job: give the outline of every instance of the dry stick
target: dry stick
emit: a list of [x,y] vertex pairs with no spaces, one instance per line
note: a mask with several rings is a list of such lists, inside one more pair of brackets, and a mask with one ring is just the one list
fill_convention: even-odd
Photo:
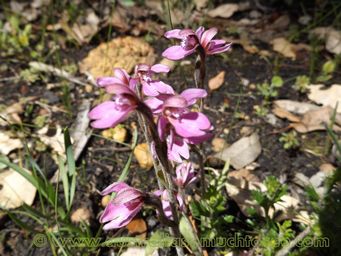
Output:
[[301,232],[298,236],[284,247],[276,253],[276,256],[283,256],[288,255],[288,254],[292,248],[294,248],[296,245],[298,243],[303,239],[310,233],[311,229],[311,228],[309,225],[305,230]]

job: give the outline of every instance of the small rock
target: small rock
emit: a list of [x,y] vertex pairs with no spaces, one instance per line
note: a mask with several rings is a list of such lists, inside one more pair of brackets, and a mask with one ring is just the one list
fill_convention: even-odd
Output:
[[73,223],[77,223],[84,222],[89,223],[91,217],[91,213],[89,209],[85,208],[79,208],[73,212],[71,216],[71,220]]
[[212,141],[212,150],[215,152],[219,152],[223,150],[226,145],[226,143],[224,139],[220,138],[214,138]]
[[253,128],[251,127],[245,126],[241,128],[240,133],[243,137],[248,136],[251,134],[252,134],[253,130]]

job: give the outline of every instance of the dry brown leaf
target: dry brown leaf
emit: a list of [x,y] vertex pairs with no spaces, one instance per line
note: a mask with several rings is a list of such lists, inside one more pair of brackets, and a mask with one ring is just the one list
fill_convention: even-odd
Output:
[[271,43],[273,46],[273,50],[279,53],[288,58],[290,58],[294,60],[296,59],[296,55],[293,44],[291,44],[287,39],[280,37],[282,38],[276,38],[271,41]]
[[20,139],[14,139],[9,136],[5,133],[0,131],[0,153],[6,155],[10,153],[12,151],[19,148],[23,148],[23,145]]
[[208,86],[211,91],[216,90],[220,88],[224,82],[225,75],[225,71],[222,71],[220,72],[215,76],[209,80],[208,85]]
[[113,68],[116,67],[125,69],[127,72],[131,72],[135,66],[140,63],[153,64],[155,59],[154,49],[146,42],[139,38],[128,36],[116,38],[107,43],[103,43],[88,53],[87,57],[82,60],[79,64],[80,70],[83,73],[89,73],[95,78],[103,76],[113,76]]
[[83,208],[79,208],[72,213],[71,216],[71,220],[73,223],[77,223],[84,222],[88,224],[90,223],[91,213],[89,209],[87,208],[81,207]]
[[310,91],[308,95],[308,98],[313,101],[324,106],[330,106],[331,108],[335,108],[335,107],[338,103],[338,107],[337,112],[341,114],[341,85],[337,84],[335,84],[328,88],[324,87],[325,86],[320,84],[318,85],[309,85],[308,88]]
[[226,148],[221,152],[215,154],[214,156],[224,161],[229,161],[232,166],[236,169],[240,169],[256,160],[262,150],[258,134],[254,132],[251,136],[243,138],[234,143],[230,146]]
[[312,30],[311,33],[317,35],[320,39],[324,39],[326,42],[326,49],[330,52],[336,54],[340,54],[341,52],[341,31],[335,29],[331,27],[319,27]]
[[301,118],[300,117],[293,114],[288,111],[285,110],[285,109],[278,107],[274,107],[272,110],[273,113],[277,116],[281,118],[285,118],[292,122],[300,122]]
[[16,208],[20,206],[24,203],[28,205],[32,205],[35,197],[36,192],[36,188],[20,174],[12,170],[7,170],[0,173],[0,207],[6,209],[12,209]]
[[238,11],[242,11],[246,10],[250,8],[250,4],[247,2],[241,2],[243,3],[236,4],[232,3],[224,4],[219,6],[214,9],[210,10],[208,13],[209,16],[214,18],[216,17],[227,18],[231,17],[234,13]]
[[228,18],[232,16],[233,14],[239,10],[239,6],[240,5],[231,3],[229,4],[224,4],[217,7],[216,8],[209,11],[208,14],[211,17],[217,17]]
[[40,140],[46,145],[50,146],[54,151],[56,153],[61,156],[64,156],[65,154],[64,141],[64,136],[62,130],[62,129],[58,124],[56,127],[56,133],[52,136],[50,136],[46,135],[47,131],[48,131],[48,127],[45,127],[39,130],[38,133]]
[[307,112],[307,111],[319,109],[319,106],[317,106],[313,104],[303,102],[299,102],[290,100],[276,100],[275,102],[274,100],[274,105],[275,109],[277,107],[287,111],[291,112],[295,114],[303,114]]
[[[300,122],[294,123],[293,122],[290,126],[300,133],[305,133],[318,130],[325,130],[327,125],[329,124],[334,112],[332,108],[328,107],[322,107],[316,110],[311,110],[305,113],[302,118]],[[336,122],[333,126],[334,131],[338,132],[341,131],[341,114],[337,114],[336,117]]]
[[147,225],[145,221],[141,218],[136,218],[132,220],[126,227],[130,235],[138,235],[136,236],[142,239],[146,239],[147,231]]
[[149,148],[148,144],[144,143],[137,145],[134,150],[134,155],[136,158],[141,168],[148,170],[153,166],[153,159],[151,154]]

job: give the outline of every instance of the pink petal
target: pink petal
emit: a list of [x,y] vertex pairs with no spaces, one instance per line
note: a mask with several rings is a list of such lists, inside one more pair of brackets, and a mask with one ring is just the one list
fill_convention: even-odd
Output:
[[188,107],[189,105],[193,105],[197,100],[197,99],[206,97],[207,95],[207,94],[206,90],[202,89],[195,88],[191,88],[183,91],[180,95],[186,99],[188,103]]
[[183,159],[188,159],[189,157],[189,148],[187,143],[182,139],[178,137],[175,137],[173,140],[173,144],[172,142],[170,146],[169,144],[168,153],[170,160],[176,161],[176,162],[180,163],[183,161],[181,157],[185,158]]
[[171,39],[171,38],[182,39],[182,35],[181,37],[179,34],[181,30],[179,29],[172,29],[174,30],[167,31],[164,35],[166,38]]
[[189,29],[184,29],[180,31],[179,35],[183,37],[182,38],[192,35],[195,35],[195,32],[193,30]]
[[156,88],[150,83],[143,81],[142,82],[142,90],[144,94],[144,95],[149,96],[157,96],[159,94]]
[[166,66],[168,65],[159,64],[155,64],[157,65],[153,65],[151,68],[151,71],[155,73],[168,73],[170,71],[170,67]]
[[175,95],[170,97],[164,101],[163,108],[168,108],[166,107],[175,108],[184,108],[188,106],[188,104],[187,100],[183,97],[179,95]]
[[116,126],[119,123],[123,121],[127,118],[129,113],[135,108],[133,107],[128,108],[123,111],[119,110],[116,109],[116,103],[111,101],[107,101],[100,104],[90,111],[88,114],[89,119],[93,119],[96,120],[92,122],[91,125],[94,128],[108,128]]
[[207,133],[201,136],[191,137],[189,137],[185,139],[189,142],[188,143],[196,145],[208,140],[212,138],[213,136],[213,134],[211,133]]
[[163,101],[155,97],[151,97],[147,99],[143,102],[150,108],[151,108],[154,113],[160,113],[158,112],[162,111],[161,107],[163,103]]
[[195,33],[199,39],[199,42],[201,38],[204,31],[205,31],[204,27],[200,26],[196,31]]
[[195,48],[191,49],[192,50],[187,50],[183,49],[180,45],[175,45],[177,46],[172,46],[166,49],[162,54],[162,56],[168,59],[173,60],[178,60],[182,59],[187,56],[191,54],[195,51]]
[[163,94],[173,94],[175,93],[172,87],[169,85],[161,81],[153,81],[149,83],[152,86],[160,93]]
[[118,79],[122,81],[122,83],[127,85],[128,83],[129,85],[129,78],[130,78],[128,74],[124,69],[118,68],[114,68],[114,76],[118,78]]
[[138,64],[137,66],[136,64],[135,71],[136,72],[148,72],[150,70],[150,66],[146,64]]
[[221,53],[227,51],[231,48],[232,43],[230,43],[220,46],[212,46],[210,45],[208,50],[207,53],[207,54],[211,55]]
[[131,201],[135,199],[141,198],[142,194],[142,192],[134,188],[130,187],[128,187],[117,192],[117,193],[113,201],[114,204],[124,204]]
[[114,94],[128,94],[133,96],[136,97],[135,93],[126,85],[122,84],[112,84],[114,85],[109,85],[105,88],[107,93]]
[[193,137],[202,136],[206,134],[206,130],[210,129],[211,125],[210,121],[209,120],[204,114],[197,112],[191,112],[181,115],[181,119],[177,119],[169,118],[169,120],[172,124],[177,134],[185,138]]
[[130,186],[123,182],[115,182],[113,183],[107,187],[102,191],[100,193],[102,196],[107,195],[111,193],[120,191],[121,190],[126,188],[130,188]]
[[157,124],[158,132],[159,136],[162,141],[165,139],[166,135],[166,128],[169,122],[168,123],[168,119],[162,116],[160,116],[160,117]]
[[115,229],[120,228],[127,225],[136,215],[141,209],[142,207],[142,203],[138,204],[135,208],[131,210],[129,209],[124,205],[117,205],[109,204],[104,211],[100,219],[101,224],[102,223],[110,221],[109,223],[105,224],[103,228],[104,230]]
[[115,77],[101,77],[96,80],[96,84],[100,87],[107,87],[105,86],[116,84],[116,83],[121,84],[122,82],[121,80]]
[[206,31],[202,34],[201,41],[200,41],[203,48],[205,48],[207,45],[217,33],[217,28],[210,28],[210,29]]

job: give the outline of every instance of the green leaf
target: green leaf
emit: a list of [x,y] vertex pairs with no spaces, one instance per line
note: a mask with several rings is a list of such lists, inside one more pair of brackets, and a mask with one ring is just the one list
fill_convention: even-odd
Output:
[[76,171],[76,167],[74,157],[71,141],[68,128],[65,128],[64,131],[64,142],[66,154],[67,160],[68,172],[70,176],[74,175]]
[[276,87],[277,88],[282,87],[283,83],[283,79],[279,76],[273,76],[272,80],[271,81],[272,86]]
[[179,225],[180,233],[182,234],[185,239],[186,242],[192,250],[197,252],[198,251],[200,250],[200,244],[195,233],[193,233],[194,231],[192,226],[190,222],[187,217],[183,216],[182,215]]
[[333,73],[335,71],[336,65],[335,61],[331,60],[329,60],[323,64],[322,70],[323,74],[327,74],[326,75]]
[[169,234],[165,232],[158,230],[154,233],[153,233],[149,240],[148,239],[145,253],[146,256],[152,255],[155,250],[159,248],[167,248],[172,246],[174,239],[173,237],[169,236]]

